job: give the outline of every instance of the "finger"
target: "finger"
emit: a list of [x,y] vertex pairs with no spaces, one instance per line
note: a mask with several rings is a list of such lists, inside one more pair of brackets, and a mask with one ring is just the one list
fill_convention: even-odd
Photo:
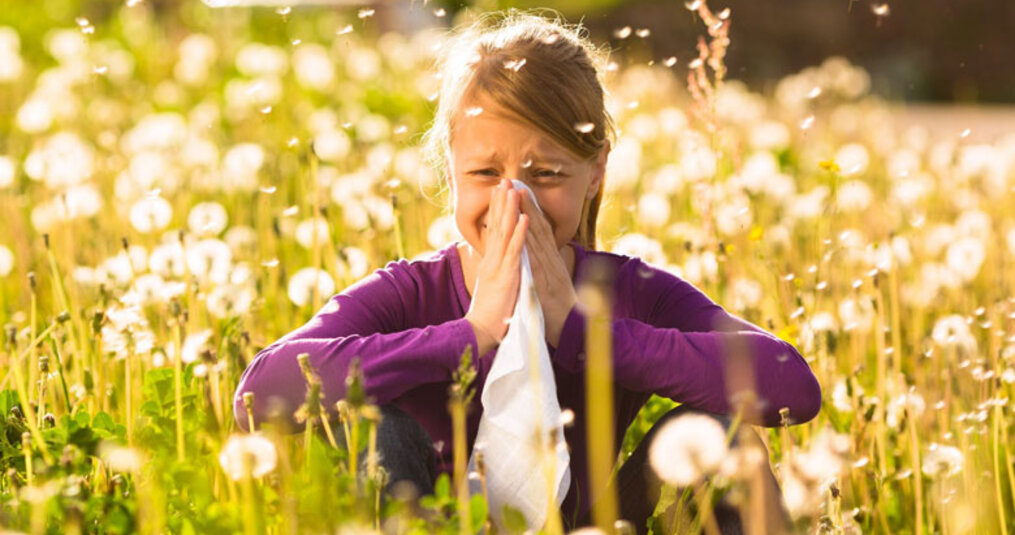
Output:
[[515,258],[520,263],[521,250],[525,244],[528,233],[528,227],[530,220],[527,214],[521,214],[518,218],[516,225],[507,250],[508,255],[514,262]]
[[485,222],[486,226],[487,246],[486,254],[495,254],[497,240],[497,236],[502,233],[499,227],[502,200],[501,197],[501,189],[498,183],[498,187],[491,188],[491,197]]
[[504,232],[503,237],[505,245],[509,241],[519,214],[518,205],[518,195],[516,191],[512,189],[507,189],[504,193],[504,201],[502,205],[501,222]]

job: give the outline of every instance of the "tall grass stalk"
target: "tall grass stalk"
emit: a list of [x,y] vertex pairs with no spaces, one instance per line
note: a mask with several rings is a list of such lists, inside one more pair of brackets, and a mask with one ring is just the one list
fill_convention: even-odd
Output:
[[[556,454],[556,426],[545,430],[538,419],[534,433],[539,446],[540,463],[545,484],[546,512],[543,529],[549,535],[559,535],[563,533],[563,527],[557,499],[556,470],[557,459]],[[537,331],[531,330],[527,338],[529,365],[529,378],[535,398],[540,401],[544,398],[541,383],[539,358],[541,347],[546,342],[537,335]],[[539,302],[535,287],[531,286],[529,290],[531,303]],[[525,311],[531,314],[539,314],[539,311]]]
[[[71,321],[71,328],[68,329],[74,358],[79,358],[84,354],[81,348],[81,339],[83,339],[83,329],[78,315],[72,312],[78,310],[71,301],[58,266],[55,255],[52,250],[48,234],[43,234],[44,243],[52,280],[52,284],[59,298],[64,311],[68,314]],[[75,366],[77,370],[82,366]]]
[[614,432],[612,354],[612,280],[614,275],[605,263],[590,259],[583,267],[583,282],[579,291],[579,298],[587,316],[587,326],[585,336],[586,360],[586,390],[588,460],[594,524],[605,532],[612,530],[618,515],[617,497],[609,482],[613,468],[615,450],[613,440]]
[[469,492],[467,471],[466,407],[464,401],[463,391],[460,384],[452,384],[448,409],[451,415],[453,450],[453,465],[459,523],[459,533],[471,533],[471,522],[469,506]]
[[182,399],[183,395],[183,337],[181,331],[181,318],[179,314],[174,314],[173,333],[176,349],[174,357],[174,395],[175,417],[176,446],[177,460],[181,462],[185,461],[185,440],[183,424],[183,403]]

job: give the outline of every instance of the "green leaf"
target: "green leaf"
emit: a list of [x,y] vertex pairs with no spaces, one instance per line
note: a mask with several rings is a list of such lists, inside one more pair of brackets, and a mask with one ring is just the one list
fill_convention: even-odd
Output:
[[526,518],[524,516],[520,511],[505,504],[502,508],[502,515],[504,527],[508,532],[519,533],[526,531],[528,527]]
[[450,490],[450,476],[446,473],[442,473],[435,482],[434,495],[439,498],[450,498],[451,495]]
[[486,501],[482,494],[476,494],[471,497],[469,505],[471,522],[471,531],[474,533],[478,533],[483,526],[487,518],[488,512]]

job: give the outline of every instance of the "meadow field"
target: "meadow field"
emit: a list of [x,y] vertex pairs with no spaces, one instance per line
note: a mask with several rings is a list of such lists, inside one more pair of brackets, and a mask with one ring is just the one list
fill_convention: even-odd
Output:
[[[313,394],[300,412],[309,430],[290,434],[275,426],[247,435],[235,423],[232,401],[239,376],[258,350],[306,321],[330,296],[395,259],[421,257],[457,239],[446,190],[422,158],[419,143],[435,107],[438,82],[431,67],[442,31],[381,32],[370,9],[253,8],[211,9],[200,3],[66,1],[38,9],[15,1],[0,16],[0,424],[0,530],[4,533],[461,533],[481,530],[488,514],[482,496],[459,500],[455,478],[443,478],[415,517],[398,500],[380,501],[383,471],[361,472],[332,427],[357,445],[370,445],[377,410],[364,399],[346,399],[339,420],[329,422]],[[605,76],[620,134],[610,158],[599,226],[599,249],[640,257],[693,283],[724,307],[797,345],[823,386],[820,416],[805,424],[760,430],[795,526],[802,533],[962,534],[1015,532],[1015,403],[1015,129],[987,140],[892,123],[889,104],[870,94],[869,75],[842,58],[830,58],[758,92],[724,76],[720,46],[656,57],[619,54]],[[730,489],[746,505],[750,488],[735,470],[702,467],[710,488]],[[654,397],[629,431],[622,449],[627,453],[672,401]],[[615,37],[627,43],[645,35],[640,28],[618,28]],[[438,24],[448,16],[436,7],[413,2]],[[706,44],[718,37],[701,23]]]

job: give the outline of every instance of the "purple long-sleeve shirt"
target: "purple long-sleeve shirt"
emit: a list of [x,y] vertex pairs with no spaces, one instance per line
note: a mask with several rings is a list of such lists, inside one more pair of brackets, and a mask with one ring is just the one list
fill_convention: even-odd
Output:
[[[248,426],[242,399],[244,392],[255,392],[254,424],[266,421],[271,398],[284,403],[286,415],[294,412],[304,400],[307,386],[295,357],[304,352],[323,381],[324,406],[333,412],[335,402],[344,397],[344,381],[351,358],[360,356],[367,393],[379,404],[394,403],[426,427],[437,448],[439,471],[451,472],[451,422],[447,409],[447,390],[465,348],[471,344],[474,356],[479,351],[474,331],[464,316],[470,305],[456,242],[423,258],[394,261],[334,296],[309,322],[261,350],[243,373],[234,398],[235,418],[242,429]],[[612,320],[615,408],[614,443],[618,448],[628,425],[653,393],[711,413],[731,412],[727,379],[729,369],[749,368],[760,403],[760,413],[754,423],[767,426],[780,425],[780,409],[788,407],[791,420],[798,424],[814,418],[821,407],[821,390],[808,364],[790,344],[748,322],[732,316],[688,282],[637,258],[587,249],[572,241],[575,252],[574,284],[582,281],[582,265],[593,256],[607,261],[615,272]],[[582,518],[589,510],[585,408],[585,316],[578,305],[566,317],[558,347],[549,346],[560,407],[575,411],[574,425],[564,430],[571,452],[572,486],[561,508],[565,518]],[[468,449],[472,449],[482,411],[480,395],[497,348],[479,358],[475,394],[467,418]]]

